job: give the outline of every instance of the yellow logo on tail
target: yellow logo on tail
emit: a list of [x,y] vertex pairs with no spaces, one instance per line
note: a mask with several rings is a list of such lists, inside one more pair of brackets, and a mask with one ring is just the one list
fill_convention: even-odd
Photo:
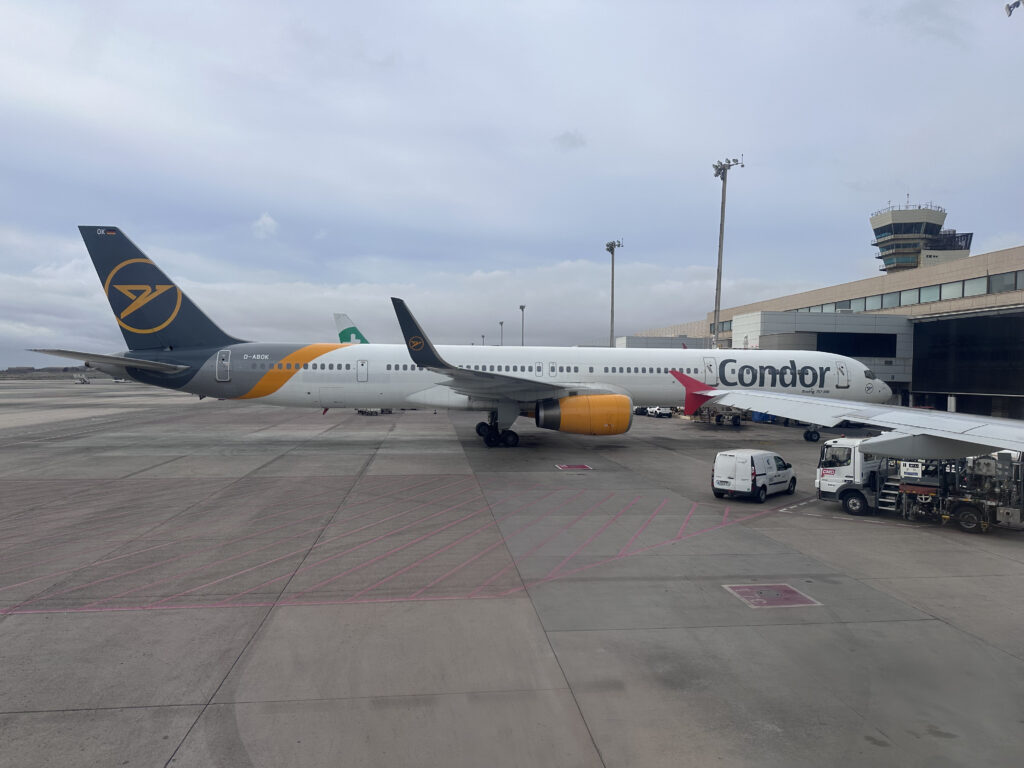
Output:
[[[181,307],[182,297],[181,290],[172,284],[148,282],[147,278],[166,279],[148,258],[133,258],[122,262],[112,269],[104,282],[104,290],[114,309],[118,324],[123,328],[134,333],[147,334],[158,332],[169,325],[175,319]],[[154,309],[150,314],[150,321],[155,323],[152,327],[144,328],[134,327],[125,323],[125,318],[131,315],[168,292],[171,292],[161,304],[153,305]],[[121,277],[134,281],[118,284],[112,284],[115,275],[126,267],[127,271]],[[122,310],[117,308],[123,301],[117,293],[131,301]],[[159,320],[155,319],[154,313],[158,313]],[[116,293],[112,293],[112,289],[116,289]]]
[[113,285],[117,290],[132,300],[132,303],[120,313],[119,317],[123,319],[137,310],[169,289],[173,287],[172,285],[157,285],[153,286],[145,285]]

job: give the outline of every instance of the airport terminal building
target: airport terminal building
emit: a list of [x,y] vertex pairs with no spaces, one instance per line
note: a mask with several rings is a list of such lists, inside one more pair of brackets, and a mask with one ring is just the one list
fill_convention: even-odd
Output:
[[[719,345],[732,348],[811,349],[852,356],[868,364],[907,404],[968,413],[1024,418],[1024,246],[970,256],[971,234],[942,229],[946,211],[930,205],[891,206],[872,215],[871,221],[884,275],[731,308],[720,309]],[[641,332],[640,336],[712,336],[713,312],[704,320]]]

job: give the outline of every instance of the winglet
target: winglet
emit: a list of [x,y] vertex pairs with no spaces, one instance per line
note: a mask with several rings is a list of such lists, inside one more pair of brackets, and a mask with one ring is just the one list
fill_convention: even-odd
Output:
[[714,388],[707,385],[679,371],[670,371],[671,375],[684,387],[685,392],[684,411],[685,415],[692,415],[705,403],[713,399],[715,395],[705,393],[714,392]]
[[440,356],[433,345],[411,313],[403,300],[399,298],[392,297],[393,304],[403,335],[404,340],[413,362],[420,367],[436,369],[448,369],[456,367],[451,365]]

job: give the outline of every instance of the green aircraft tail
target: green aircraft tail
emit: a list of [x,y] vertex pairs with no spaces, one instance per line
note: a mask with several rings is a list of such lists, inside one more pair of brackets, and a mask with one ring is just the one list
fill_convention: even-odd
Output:
[[335,313],[334,317],[338,333],[340,343],[350,343],[369,344],[368,340],[360,331],[349,317],[343,313]]

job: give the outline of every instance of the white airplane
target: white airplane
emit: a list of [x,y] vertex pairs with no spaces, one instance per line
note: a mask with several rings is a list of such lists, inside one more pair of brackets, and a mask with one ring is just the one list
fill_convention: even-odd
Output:
[[91,367],[138,382],[221,399],[253,400],[276,405],[328,408],[446,408],[485,412],[488,418],[476,426],[486,445],[517,446],[519,437],[511,428],[519,416],[532,417],[538,427],[578,434],[605,435],[624,434],[631,426],[634,405],[684,405],[688,393],[672,375],[700,376],[704,385],[729,390],[761,389],[772,392],[795,392],[823,398],[843,397],[881,403],[890,398],[890,389],[859,361],[829,353],[805,351],[453,346],[434,347],[401,299],[392,299],[405,340],[405,345],[335,343],[302,344],[242,341],[223,332],[116,227],[79,227],[129,351],[106,355],[66,350],[34,350],[84,361]]
[[950,459],[981,455],[998,450],[1024,451],[1024,422],[1012,419],[943,412],[901,406],[808,396],[798,393],[777,391],[729,390],[712,386],[683,373],[671,373],[688,392],[687,410],[709,402],[752,410],[823,426],[834,426],[846,421],[867,424],[889,430],[860,444],[863,451],[891,458],[930,459]]

